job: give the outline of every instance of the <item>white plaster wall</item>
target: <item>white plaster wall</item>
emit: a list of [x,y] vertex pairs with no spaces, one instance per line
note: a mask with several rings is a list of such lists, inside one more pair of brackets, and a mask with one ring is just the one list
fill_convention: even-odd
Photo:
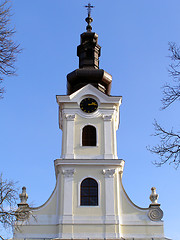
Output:
[[[116,131],[115,127],[116,123],[116,119],[113,113],[106,115],[99,113],[97,117],[91,118],[85,117],[79,115],[79,109],[76,109],[78,113],[75,113],[75,119],[69,123],[65,117],[69,114],[64,114],[63,117],[62,127],[63,131],[62,138],[62,155],[61,153],[62,158],[69,158],[69,156],[79,159],[84,158],[88,159],[90,157],[97,159],[104,158],[117,158],[117,152],[116,145],[117,147],[116,138]],[[96,127],[97,133],[97,146],[82,146],[82,128],[87,125],[91,125]],[[66,138],[69,138],[73,143],[73,150],[70,149],[70,141]],[[74,125],[75,126],[67,131],[68,124]],[[105,116],[111,116],[111,120],[107,121],[106,120]],[[70,108],[72,106],[67,106]],[[68,154],[72,154],[72,156]]]
[[[57,101],[60,107],[60,127],[63,131],[62,138],[62,159],[55,160],[55,168],[57,180],[55,189],[46,203],[40,207],[32,209],[32,213],[35,217],[35,219],[31,217],[28,222],[23,222],[19,232],[14,234],[14,239],[18,240],[25,238],[46,238],[69,239],[73,238],[78,239],[92,238],[101,239],[107,238],[112,239],[119,239],[120,237],[129,238],[136,238],[146,240],[152,238],[163,238],[163,221],[153,222],[147,217],[148,209],[141,209],[133,203],[126,194],[121,181],[123,166],[122,161],[114,160],[117,156],[116,133],[119,122],[119,106],[121,102],[121,97],[110,97],[102,93],[91,85],[88,85],[69,96],[57,96]],[[97,180],[99,188],[99,206],[79,206],[80,198],[80,182],[87,177],[91,177]],[[96,126],[98,130],[98,138],[96,147],[82,147],[80,143],[81,135],[81,128],[87,124],[91,124]],[[99,105],[98,110],[94,113],[89,115],[82,112],[79,107],[80,100],[88,96],[94,97],[97,100]],[[72,137],[74,141],[73,149],[71,154],[67,153],[68,146],[67,137]],[[67,126],[68,116],[72,117],[70,127],[75,130],[71,132]],[[108,149],[109,153],[104,154],[109,140],[111,144]],[[106,126],[108,128],[106,141],[104,141]],[[110,158],[107,160],[103,159]]]
[[[32,219],[21,227],[21,232],[15,234],[14,239],[29,238],[62,238],[66,239],[77,238],[97,238],[101,239],[106,238],[113,239],[117,239],[121,237],[128,238],[135,238],[144,239],[162,237],[164,236],[163,227],[163,222],[152,222],[147,216],[148,209],[142,209],[133,204],[126,194],[122,185],[121,184],[121,175],[119,172],[119,165],[115,166],[114,163],[117,160],[112,160],[113,164],[106,165],[103,159],[104,164],[100,164],[100,160],[96,160],[98,164],[86,165],[77,164],[78,160],[74,160],[76,163],[75,165],[71,159],[71,164],[65,164],[68,160],[64,160],[62,164],[58,165],[57,183],[54,192],[48,201],[39,208],[33,209],[32,214],[36,216],[36,220]],[[82,180],[87,177],[91,177],[97,180],[99,187],[99,206],[79,206],[79,186]],[[65,176],[61,173],[67,169],[74,170],[74,174],[69,179],[73,180],[72,185],[73,189],[72,192],[73,196],[72,209],[72,216],[68,215],[64,211],[64,196]],[[112,209],[112,201],[114,201],[114,217],[110,214],[107,215],[106,197],[108,189],[105,187],[108,182],[113,185],[113,191],[111,205],[110,209]],[[107,178],[106,172],[113,170],[114,169],[114,177]],[[71,198],[71,194],[69,192],[69,198]]]
[[[88,166],[88,168],[85,166],[80,167],[76,168],[76,173],[74,177],[74,194],[75,196],[73,205],[74,213],[75,216],[87,216],[87,218],[91,216],[98,216],[100,217],[104,215],[105,214],[105,210],[104,208],[105,204],[104,191],[104,177],[102,173],[102,166],[97,166],[96,168],[93,166]],[[80,206],[80,184],[85,177],[90,177],[95,179],[96,181],[97,179],[99,190],[99,206]]]
[[[61,158],[87,159],[90,157],[96,159],[104,158],[109,159],[117,159],[117,154],[116,131],[118,129],[119,121],[119,107],[121,103],[121,97],[116,97],[108,96],[104,94],[89,84],[69,96],[57,96],[57,101],[59,105],[60,127],[63,131],[62,138],[62,151]],[[97,147],[88,147],[82,146],[81,142],[82,134],[81,128],[87,124],[91,124],[97,127]],[[80,108],[80,104],[81,100],[88,97],[94,98],[98,103],[98,109],[94,113],[88,114],[83,112]],[[75,116],[74,123],[69,123],[67,119],[68,114],[70,116]],[[73,148],[71,148],[71,142],[73,142]],[[71,129],[69,129],[69,125],[71,125]],[[73,124],[74,130],[72,127]],[[110,118],[110,120],[106,120]]]
[[[100,117],[89,119],[85,119],[77,115],[77,117],[75,123],[75,139],[74,152],[76,157],[85,156],[88,158],[91,155],[97,156],[97,157],[103,154],[104,150],[103,139],[103,119]],[[82,128],[87,125],[92,125],[96,127],[97,139],[97,146],[92,146],[94,147],[88,146],[82,146]]]

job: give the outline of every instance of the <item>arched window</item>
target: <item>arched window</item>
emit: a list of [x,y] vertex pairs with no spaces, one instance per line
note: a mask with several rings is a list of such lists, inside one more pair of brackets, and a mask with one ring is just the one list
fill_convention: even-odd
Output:
[[94,126],[88,125],[84,127],[82,131],[82,146],[96,146],[96,128]]
[[80,186],[80,205],[83,206],[98,206],[98,185],[97,181],[92,178],[87,178],[83,180]]

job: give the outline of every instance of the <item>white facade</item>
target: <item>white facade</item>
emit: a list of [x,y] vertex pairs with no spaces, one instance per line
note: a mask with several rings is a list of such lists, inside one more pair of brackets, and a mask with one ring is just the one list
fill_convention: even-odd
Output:
[[[59,124],[61,129],[63,133],[62,142],[62,152],[61,158],[64,159],[105,159],[117,159],[117,153],[116,132],[118,128],[119,122],[119,107],[121,103],[121,97],[116,97],[108,96],[104,94],[94,87],[89,84],[69,96],[57,96],[57,101],[59,105]],[[95,127],[97,132],[97,142],[96,146],[92,147],[86,146],[82,146],[82,128],[87,125],[91,125]],[[94,98],[98,104],[98,109],[94,113],[88,114],[83,112],[80,108],[80,103],[83,99],[89,97]]]
[[[121,97],[117,97],[109,96],[101,92],[96,88],[89,84],[70,95],[62,96],[57,96],[57,102],[59,106],[59,126],[62,131],[62,154],[60,159],[55,160],[56,186],[51,196],[45,204],[37,208],[32,208],[32,215],[28,221],[18,222],[21,230],[14,233],[14,239],[73,239],[121,239],[142,239],[147,240],[154,239],[165,240],[163,231],[162,212],[155,200],[148,208],[141,208],[135,205],[128,197],[122,185],[122,178],[124,166],[124,161],[117,158],[117,149],[116,134],[119,124],[119,109],[121,102]],[[97,184],[98,193],[97,206],[90,205],[86,206],[81,204],[81,184],[83,180],[89,178],[94,179]],[[82,141],[82,129],[88,125],[93,126],[96,130],[96,146],[83,146]],[[97,110],[92,113],[85,113],[80,108],[80,102],[86,98],[90,98],[95,99],[98,104]]]

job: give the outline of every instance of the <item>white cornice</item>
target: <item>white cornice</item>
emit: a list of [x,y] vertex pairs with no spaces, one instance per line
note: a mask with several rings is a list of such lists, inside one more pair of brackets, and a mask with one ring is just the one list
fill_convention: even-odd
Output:
[[59,172],[61,167],[65,167],[80,166],[102,166],[103,168],[107,167],[107,169],[114,167],[119,169],[119,173],[123,173],[124,165],[124,160],[120,159],[56,159],[54,162],[54,164],[56,176],[56,178]]
[[56,159],[54,162],[54,164],[55,166],[60,165],[100,165],[104,166],[102,165],[117,166],[124,166],[124,160],[120,159]]
[[88,84],[77,91],[70,95],[57,95],[56,97],[58,104],[71,102],[72,103],[79,102],[79,99],[84,96],[94,96],[98,99],[100,103],[113,103],[119,105],[121,104],[122,98],[121,96],[109,96],[103,93],[96,88],[90,84]]
[[[163,226],[163,221],[156,222],[150,221],[148,217],[146,215],[142,215],[138,214],[138,215],[127,214],[123,214],[120,216],[72,216],[68,216],[58,215],[58,218],[57,215],[36,215],[36,218],[31,218],[28,223],[31,226],[37,226],[35,225],[42,226],[51,226],[59,224],[68,224],[79,225],[79,224],[83,225],[87,225],[87,224],[91,225],[98,224],[102,225],[105,224],[110,225],[115,224],[119,224],[122,226]],[[93,208],[96,207],[97,206],[93,206]]]

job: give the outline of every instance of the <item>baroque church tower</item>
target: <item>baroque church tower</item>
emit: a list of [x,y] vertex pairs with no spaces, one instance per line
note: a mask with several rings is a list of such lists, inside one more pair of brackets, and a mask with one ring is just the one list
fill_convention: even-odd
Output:
[[[42,206],[35,208],[30,208],[31,214],[28,220],[22,218],[15,224],[20,228],[14,234],[14,240],[63,239],[107,239],[164,240],[164,236],[162,219],[163,213],[160,206],[157,202],[158,196],[154,187],[150,196],[152,202],[148,208],[142,208],[137,206],[130,200],[123,187],[122,182],[122,178],[124,166],[124,160],[118,159],[117,152],[116,132],[119,125],[119,110],[122,100],[122,96],[110,96],[111,90],[112,76],[104,70],[99,68],[99,59],[101,52],[101,48],[98,44],[98,35],[92,31],[91,23],[93,20],[90,14],[91,6],[89,3],[88,8],[88,12],[86,32],[81,34],[81,40],[80,44],[77,48],[77,54],[79,58],[79,68],[75,70],[67,75],[67,95],[59,95],[56,97],[59,108],[59,127],[62,131],[62,145],[61,158],[54,161],[56,180],[56,185],[54,190],[50,197]],[[22,194],[20,194],[21,202],[18,206],[21,209],[28,207],[26,190],[24,186]]]

